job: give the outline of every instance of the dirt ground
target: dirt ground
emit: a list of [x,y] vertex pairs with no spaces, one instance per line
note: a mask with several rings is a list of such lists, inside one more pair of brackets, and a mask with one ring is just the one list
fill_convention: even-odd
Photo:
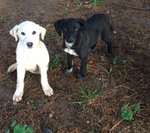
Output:
[[[26,0],[0,0],[0,133],[5,133],[9,130],[12,131],[11,124],[15,119],[20,124],[33,126],[34,132],[37,133],[43,133],[43,126],[55,133],[136,133],[150,133],[150,0],[104,0],[98,5],[91,4],[88,0],[80,2],[79,0],[34,0],[30,1]],[[113,64],[112,60],[107,59],[104,54],[106,45],[101,40],[98,44],[96,49],[89,57],[87,74],[85,79],[81,81],[76,79],[80,62],[78,58],[75,59],[74,71],[73,74],[67,77],[63,72],[66,66],[66,55],[63,51],[61,46],[62,42],[62,37],[58,37],[54,29],[53,23],[57,20],[64,17],[78,17],[87,18],[97,12],[105,13],[109,12],[109,15],[117,33],[112,35],[113,41],[113,50],[114,56],[119,56],[126,62],[117,65]],[[13,105],[12,98],[16,85],[16,72],[10,74],[6,74],[7,69],[11,64],[15,62],[15,56],[16,43],[14,38],[9,33],[9,29],[25,20],[31,20],[39,24],[47,29],[46,37],[44,41],[48,49],[51,59],[48,74],[49,82],[54,90],[54,95],[50,97],[46,97],[43,92],[40,83],[40,76],[31,74],[27,72],[25,80],[25,90],[23,98],[17,105]],[[136,103],[140,103],[140,110],[135,113],[132,121],[121,120],[119,115],[121,107],[126,103],[130,106]],[[82,97],[81,90],[98,91],[100,94],[95,98],[87,100],[87,104],[84,106],[75,103],[75,101],[79,101]],[[60,62],[55,64],[54,60],[57,54],[60,56]]]

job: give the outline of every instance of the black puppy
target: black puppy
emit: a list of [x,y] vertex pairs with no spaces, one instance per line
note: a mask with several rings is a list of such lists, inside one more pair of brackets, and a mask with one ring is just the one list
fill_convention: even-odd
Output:
[[87,66],[87,62],[89,53],[95,48],[97,41],[98,43],[98,38],[101,37],[103,41],[107,44],[107,56],[110,57],[112,56],[112,50],[111,33],[112,31],[115,32],[111,24],[108,16],[104,14],[95,14],[86,21],[84,19],[66,18],[61,19],[55,22],[54,24],[56,32],[57,32],[60,36],[63,31],[63,48],[66,53],[67,53],[68,59],[68,66],[65,72],[66,75],[69,75],[73,70],[73,58],[74,56],[78,56],[81,60],[80,72],[79,73],[78,79],[82,79],[85,75],[86,70]]

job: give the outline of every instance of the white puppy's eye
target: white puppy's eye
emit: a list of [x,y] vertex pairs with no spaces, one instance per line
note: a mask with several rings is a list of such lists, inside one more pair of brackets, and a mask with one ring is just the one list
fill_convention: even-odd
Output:
[[35,35],[36,33],[36,31],[33,31],[32,34]]
[[25,33],[23,32],[20,33],[23,35],[25,35]]

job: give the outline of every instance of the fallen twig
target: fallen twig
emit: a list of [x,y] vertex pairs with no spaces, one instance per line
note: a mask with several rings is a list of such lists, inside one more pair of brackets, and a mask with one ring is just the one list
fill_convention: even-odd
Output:
[[112,133],[112,130],[114,130],[114,128],[118,126],[123,120],[121,120],[115,124],[110,130],[109,133]]

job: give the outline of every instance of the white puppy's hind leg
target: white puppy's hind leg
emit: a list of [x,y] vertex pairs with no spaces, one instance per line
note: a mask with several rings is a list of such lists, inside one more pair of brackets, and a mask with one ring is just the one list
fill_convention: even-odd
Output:
[[53,95],[53,90],[50,86],[48,82],[47,73],[47,66],[44,66],[40,67],[41,76],[41,80],[42,88],[45,94],[45,95],[49,96]]
[[7,72],[8,73],[14,72],[17,68],[17,63],[12,64],[8,69]]

